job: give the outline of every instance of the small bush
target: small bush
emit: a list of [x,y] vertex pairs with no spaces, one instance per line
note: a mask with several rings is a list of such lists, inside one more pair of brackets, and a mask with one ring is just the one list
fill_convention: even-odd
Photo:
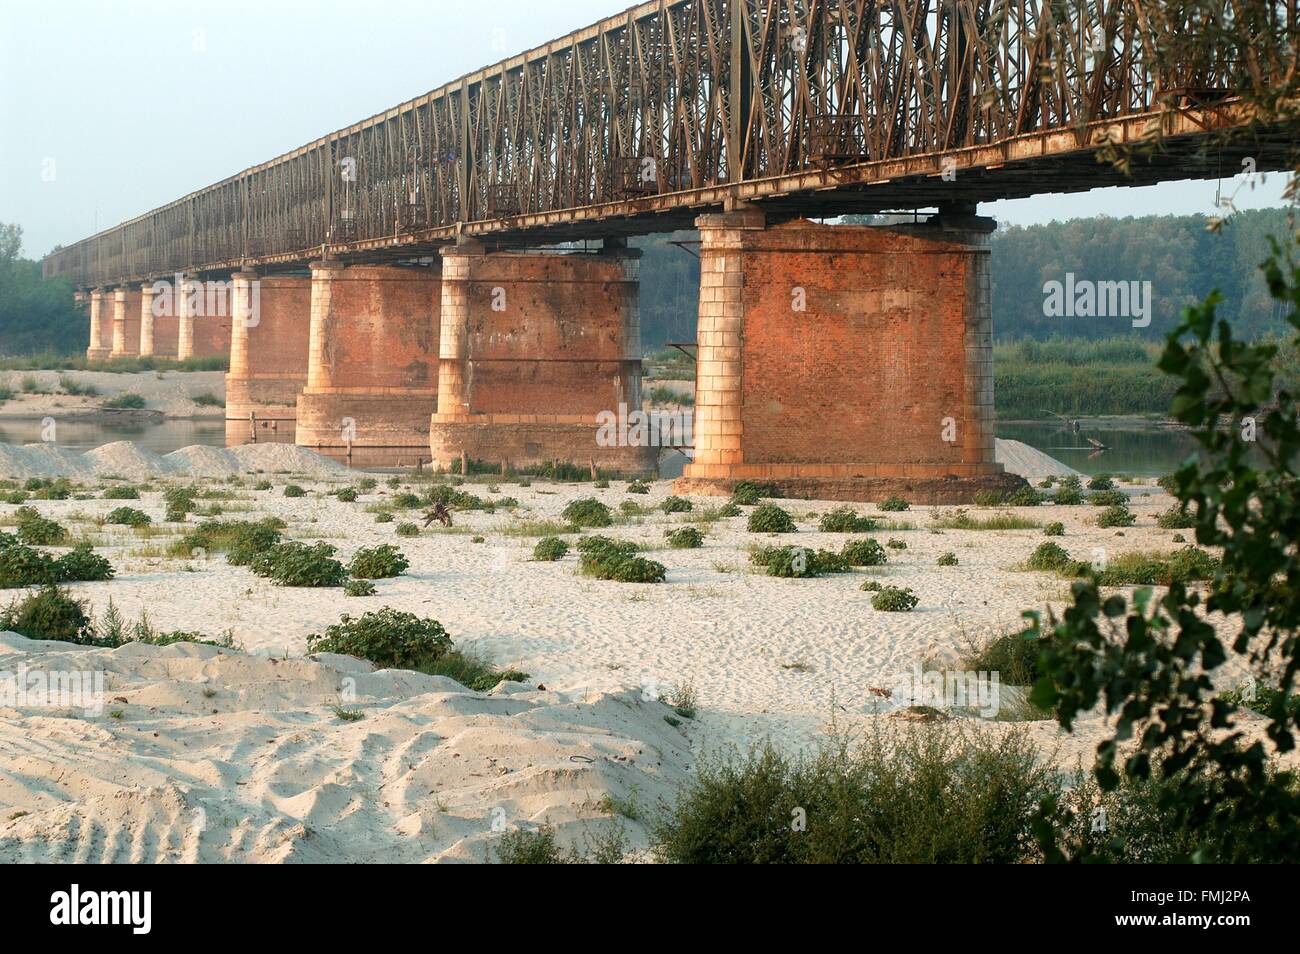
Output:
[[1175,506],[1170,508],[1160,515],[1157,520],[1157,526],[1162,529],[1188,529],[1196,527],[1196,519],[1186,508]]
[[1083,500],[1083,494],[1081,488],[1063,485],[1055,491],[1053,498],[1054,504],[1065,506],[1074,506],[1082,504]]
[[895,496],[891,496],[879,502],[877,506],[879,510],[887,512],[901,512],[910,510],[910,503],[901,497]]
[[376,546],[358,549],[348,567],[348,571],[352,577],[360,579],[381,579],[399,576],[409,568],[409,562],[399,550],[390,545],[384,544]]
[[533,549],[533,559],[542,562],[554,562],[563,558],[568,553],[568,544],[562,539],[555,536],[549,536],[540,540]]
[[1076,564],[1064,548],[1054,542],[1044,542],[1037,547],[1026,562],[1026,566],[1033,570],[1066,573],[1073,575],[1073,569]]
[[848,507],[842,507],[829,511],[820,519],[818,528],[820,532],[835,533],[865,533],[876,529],[877,521],[870,517],[860,516]]
[[62,525],[53,520],[45,518],[33,508],[24,506],[15,511],[14,515],[18,522],[17,529],[17,536],[23,543],[34,546],[40,545],[55,546],[64,544],[68,537],[68,532]]
[[684,498],[674,495],[665,499],[661,505],[661,509],[666,513],[692,512],[693,508],[693,504]]
[[361,597],[373,595],[377,592],[373,583],[365,579],[353,579],[345,582],[343,588],[345,595],[352,597]]
[[762,533],[791,533],[796,532],[796,526],[790,514],[774,504],[764,504],[751,511],[746,527],[749,532]]
[[[786,578],[812,578],[827,572],[843,572],[849,569],[841,556],[824,551],[819,552],[800,546],[789,545],[780,547],[772,546],[761,547],[751,552],[750,559],[755,565],[764,567],[768,575]],[[826,555],[829,559],[822,559],[821,554]],[[834,569],[838,565],[843,569]]]
[[920,600],[910,588],[901,588],[893,586],[886,586],[877,592],[873,597],[871,602],[874,609],[886,612],[902,612],[912,610]]
[[858,588],[862,591],[871,592],[878,592],[882,590],[882,584],[876,580],[868,579],[862,583],[862,585]]
[[729,518],[739,516],[743,513],[740,508],[734,501],[729,501],[718,508],[717,513],[720,518]]
[[1219,568],[1219,561],[1206,551],[1195,546],[1187,546],[1169,555],[1133,552],[1112,558],[1098,574],[1098,582],[1103,585],[1113,586],[1130,585],[1170,585],[1175,582],[1182,583],[1211,579]]
[[650,489],[649,485],[639,479],[635,479],[629,483],[626,489],[626,493],[633,494],[644,495],[649,493]]
[[898,550],[907,550],[907,542],[891,537],[886,542],[885,546],[888,548]]
[[112,525],[122,525],[136,528],[150,525],[152,521],[149,515],[135,508],[127,507],[118,507],[111,511],[105,518],[105,524]]
[[448,677],[476,692],[487,692],[503,681],[525,682],[529,674],[513,669],[500,670],[471,653],[465,653],[453,649],[437,658],[432,664],[422,667],[422,671],[432,675],[439,675]]
[[106,408],[115,409],[142,409],[146,407],[146,401],[141,395],[134,393],[128,392],[107,400],[103,402],[102,406]]
[[620,582],[639,583],[664,583],[666,578],[666,568],[658,562],[638,557],[615,562],[612,567],[612,571],[609,576],[605,578]]
[[395,528],[395,535],[402,537],[418,537],[420,534],[420,528],[417,524],[410,522],[401,522]]
[[1043,502],[1043,496],[1026,484],[1004,498],[1007,505],[1019,507],[1030,506],[1040,506]]
[[271,481],[264,479],[260,479],[255,482],[252,489],[255,491],[268,491],[272,489],[273,485]]
[[298,587],[324,587],[341,586],[348,579],[343,565],[333,558],[336,548],[322,542],[309,546],[299,542],[286,542],[278,544],[259,554],[250,562],[249,567],[254,574],[267,578],[278,585]]
[[1097,518],[1096,525],[1101,528],[1129,527],[1135,524],[1135,516],[1126,506],[1114,505],[1106,508]]
[[1115,484],[1109,475],[1101,474],[1093,477],[1087,484],[1087,489],[1091,491],[1106,491],[1115,489]]
[[108,560],[94,553],[89,544],[80,544],[53,562],[54,573],[58,582],[77,582],[104,581],[112,579],[114,575],[114,568]]
[[849,565],[860,567],[882,565],[886,563],[888,558],[884,548],[874,539],[863,539],[848,541],[842,546],[841,555]]
[[642,582],[653,583],[664,582],[666,570],[661,564],[634,556],[638,549],[636,544],[628,541],[617,541],[601,536],[580,538],[577,545],[581,554],[579,568],[580,572],[598,579],[625,582]]
[[294,484],[287,484],[283,490],[283,496],[289,498],[298,498],[305,497],[306,493],[305,489],[298,485]]
[[356,489],[351,487],[347,487],[339,490],[335,496],[341,502],[346,502],[350,503],[356,501],[358,497],[358,493]]
[[433,664],[453,648],[452,641],[440,623],[431,619],[421,619],[412,614],[385,607],[381,610],[366,613],[357,620],[344,613],[338,623],[327,627],[323,634],[312,634],[307,637],[308,653],[330,652],[353,656],[367,660],[382,668],[420,670]]
[[164,501],[166,509],[165,518],[167,522],[181,522],[185,520],[186,515],[195,509],[195,496],[194,491],[188,488],[172,487],[164,491]]
[[1121,491],[1112,489],[1094,491],[1088,494],[1087,500],[1090,505],[1107,507],[1118,506],[1128,506],[1128,496]]
[[1042,640],[1027,638],[1020,632],[998,636],[972,656],[963,660],[962,668],[968,672],[997,672],[1001,682],[1009,685],[1026,686],[1033,685],[1041,675],[1038,662]]
[[94,636],[91,620],[85,612],[85,603],[73,598],[65,591],[53,585],[48,585],[19,601],[14,599],[0,614],[0,630],[12,631],[31,639],[54,640],[77,643],[93,642]]
[[757,505],[763,498],[778,498],[782,495],[774,484],[741,480],[734,485],[731,500],[738,505],[745,506]]
[[106,488],[101,495],[101,499],[110,500],[138,500],[140,495],[138,489],[133,486],[119,486]]
[[1064,526],[1062,522],[1056,521],[1047,524],[1044,528],[1044,536],[1055,537],[1064,536]]
[[583,498],[569,502],[563,510],[561,516],[575,526],[585,528],[609,527],[613,522],[611,512],[608,506],[594,498]]
[[681,549],[700,548],[703,543],[703,537],[699,530],[693,527],[682,527],[672,530],[666,531],[665,535],[670,546],[675,549]]
[[375,514],[375,523],[388,523],[393,522],[394,516],[390,511],[381,511]]
[[944,553],[937,558],[936,564],[940,566],[956,566],[959,562],[958,558],[955,553],[950,551]]
[[20,544],[14,544],[0,548],[0,588],[14,588],[55,583],[58,579],[58,573],[54,566],[54,561],[44,553]]

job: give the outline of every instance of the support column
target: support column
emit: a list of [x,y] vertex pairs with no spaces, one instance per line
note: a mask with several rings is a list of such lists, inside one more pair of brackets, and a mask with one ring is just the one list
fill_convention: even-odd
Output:
[[177,343],[176,356],[178,360],[186,360],[194,356],[194,324],[197,308],[197,299],[192,293],[191,283],[198,280],[185,277],[183,273],[178,273],[179,284],[174,293],[174,308],[177,318]]
[[217,279],[203,281],[196,275],[183,278],[176,297],[177,307],[177,359],[182,360],[190,358],[228,357],[232,333],[231,282]]
[[107,294],[103,288],[96,288],[91,292],[90,305],[90,334],[87,352],[87,361],[101,361],[108,358],[112,349],[112,322],[111,313],[107,313],[107,306],[111,304],[111,299],[106,301]]
[[766,228],[759,213],[746,210],[701,217],[701,278],[694,457],[675,486],[682,493],[729,493],[740,479],[774,483],[787,495],[820,499],[877,500],[896,494],[918,503],[967,503],[981,490],[1010,491],[1024,484],[994,460],[988,261],[992,221],[972,215],[939,215],[924,225],[895,227],[825,226],[802,220]]
[[138,355],[140,346],[140,291],[123,286],[116,289],[113,294],[112,344],[110,357],[114,358]]
[[233,274],[231,282],[231,334],[229,371],[226,376],[227,444],[269,440],[290,442],[294,440],[298,397],[307,381],[311,321],[312,279],[304,276],[260,276],[249,268]]
[[143,357],[150,357],[154,355],[154,323],[153,304],[155,295],[153,284],[143,284],[140,290],[140,325],[139,354]]
[[[440,269],[427,267],[345,266],[329,260],[312,264],[309,335],[305,385],[297,401],[296,444],[336,451],[354,446],[390,452],[395,459],[411,460],[427,453],[428,419],[438,399],[439,334],[441,291]],[[377,462],[384,455],[369,454]]]
[[434,463],[448,468],[463,457],[491,465],[544,463],[559,460],[628,473],[644,473],[654,470],[659,446],[651,427],[628,427],[628,418],[640,414],[640,355],[637,270],[640,252],[610,241],[601,253],[486,253],[474,243],[443,249],[443,285],[438,408],[429,420],[429,444]]

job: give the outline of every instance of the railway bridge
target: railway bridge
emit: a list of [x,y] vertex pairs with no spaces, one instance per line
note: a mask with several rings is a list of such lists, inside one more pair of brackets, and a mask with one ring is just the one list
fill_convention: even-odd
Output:
[[[561,458],[629,473],[652,469],[656,450],[648,441],[610,439],[597,420],[642,407],[636,235],[696,227],[701,263],[693,459],[678,484],[685,491],[724,492],[740,479],[775,482],[791,494],[862,500],[902,491],[917,501],[963,501],[979,490],[1015,487],[994,459],[988,237],[995,223],[977,213],[982,201],[1283,168],[1290,144],[1282,131],[1256,121],[1241,88],[1294,68],[1296,4],[1258,3],[1257,26],[1292,42],[1244,51],[1214,40],[1213,20],[1188,19],[1192,5],[1136,0],[653,0],[476,72],[47,256],[45,275],[69,277],[89,305],[91,359],[133,354],[186,357],[229,353],[228,432],[235,442],[264,427],[316,448],[422,453],[441,466],[462,459],[518,465]],[[911,225],[876,228],[825,223],[845,213],[937,209]]]

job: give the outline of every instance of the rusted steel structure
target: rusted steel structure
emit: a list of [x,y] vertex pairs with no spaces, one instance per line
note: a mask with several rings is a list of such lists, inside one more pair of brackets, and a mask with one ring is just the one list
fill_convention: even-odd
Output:
[[[1247,154],[1261,170],[1279,165],[1285,143],[1262,134],[1241,145],[1202,149],[1209,132],[1243,126],[1247,118],[1233,94],[1234,51],[1168,56],[1165,41],[1189,29],[1168,12],[1178,4],[1138,0],[652,0],[538,48],[503,61],[47,256],[45,270],[86,288],[147,279],[175,272],[300,265],[327,250],[348,262],[373,262],[431,254],[461,233],[498,248],[687,228],[697,215],[739,200],[760,204],[770,219],[920,207],[1236,172]],[[1139,139],[1156,121],[1165,144],[1126,179],[1094,158],[1097,144]],[[1296,31],[1296,3],[1268,4],[1279,34]]]

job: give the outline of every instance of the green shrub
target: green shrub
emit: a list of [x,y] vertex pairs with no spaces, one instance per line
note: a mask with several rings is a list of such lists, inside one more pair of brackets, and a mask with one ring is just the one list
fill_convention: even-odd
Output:
[[666,570],[661,564],[634,556],[638,552],[637,544],[626,541],[618,541],[598,535],[579,539],[577,546],[581,554],[579,565],[579,572],[599,579],[626,582],[664,582]]
[[731,500],[741,506],[752,506],[758,504],[763,498],[781,498],[781,492],[775,485],[770,483],[741,480],[734,485]]
[[106,408],[115,409],[142,409],[146,407],[145,399],[139,394],[128,392],[107,400],[103,402],[102,406]]
[[1284,696],[1277,687],[1266,685],[1252,685],[1248,684],[1219,694],[1219,698],[1229,704],[1239,708],[1246,708],[1263,715],[1269,715],[1271,710],[1278,708],[1287,716],[1292,719],[1300,717],[1300,695],[1293,693]]
[[1119,490],[1110,489],[1096,491],[1089,493],[1087,498],[1089,505],[1107,507],[1128,505],[1128,496]]
[[399,576],[409,568],[409,562],[399,550],[389,544],[382,544],[377,546],[358,549],[348,567],[351,576],[360,579],[379,579]]
[[1093,477],[1087,484],[1087,489],[1091,491],[1107,491],[1115,489],[1115,484],[1109,475],[1100,474]]
[[1162,529],[1189,529],[1196,527],[1196,520],[1190,511],[1183,507],[1174,506],[1162,513],[1157,520],[1157,526]]
[[1040,494],[1029,485],[1024,485],[1005,497],[1005,501],[1007,505],[1019,507],[1028,506],[1040,506],[1043,502],[1043,495]]
[[[1023,863],[1038,860],[1031,820],[1041,801],[1060,791],[1054,774],[1020,732],[995,737],[938,726],[911,731],[885,729],[856,746],[841,738],[823,745],[811,759],[795,759],[767,743],[743,757],[723,754],[703,758],[676,801],[652,826],[654,857],[661,862],[691,864],[822,863]],[[804,825],[791,825],[794,816],[806,820]]]
[[253,486],[253,491],[268,491],[272,489],[273,485],[271,481],[264,479],[259,479]]
[[310,546],[296,541],[280,543],[260,553],[250,562],[249,567],[254,574],[267,578],[278,585],[298,587],[327,587],[340,586],[348,579],[345,569],[333,556],[336,548],[322,542]]
[[878,611],[893,612],[911,611],[917,604],[919,599],[910,588],[901,588],[893,586],[886,586],[875,594],[872,599],[872,607]]
[[611,512],[608,506],[594,498],[583,498],[569,502],[561,513],[562,518],[566,520],[574,526],[586,528],[609,527],[613,522]]
[[1055,537],[1064,535],[1064,526],[1062,522],[1056,521],[1047,524],[1044,529],[1044,535]]
[[421,671],[450,678],[474,691],[487,692],[503,681],[525,682],[529,677],[527,673],[512,669],[501,670],[489,664],[476,655],[454,649],[439,656],[432,664],[422,667]]
[[789,533],[796,532],[796,526],[790,514],[774,504],[764,504],[757,507],[750,513],[747,524],[747,531],[758,533]]
[[1136,518],[1126,506],[1115,505],[1107,507],[1097,518],[1096,525],[1101,528],[1128,527],[1134,525]]
[[305,489],[298,485],[294,484],[287,484],[283,490],[283,496],[289,498],[298,498],[305,497],[306,493]]
[[165,519],[169,522],[179,522],[184,521],[187,514],[195,509],[195,496],[194,491],[188,488],[172,487],[164,491],[164,501],[166,509]]
[[635,479],[627,484],[626,493],[633,494],[644,495],[649,493],[650,489],[649,485],[639,479]]
[[955,553],[949,551],[940,555],[936,560],[936,564],[940,566],[956,566],[959,562],[958,558]]
[[114,575],[114,568],[108,560],[94,552],[90,544],[80,544],[54,561],[53,565],[55,577],[58,582],[73,582],[104,581],[112,579]]
[[554,562],[563,558],[568,553],[568,545],[564,540],[556,536],[549,536],[540,540],[533,549],[533,559],[542,562]]
[[111,511],[105,518],[104,523],[110,525],[122,525],[136,528],[149,525],[152,521],[148,514],[135,508],[129,507],[118,507]]
[[346,487],[339,490],[335,496],[341,502],[346,502],[350,503],[356,501],[358,497],[358,493],[356,489],[351,487]]
[[977,492],[973,495],[972,502],[978,506],[998,506],[1004,504],[1007,495],[1003,492],[991,490],[982,490]]
[[1064,548],[1054,542],[1044,542],[1037,547],[1027,561],[1026,565],[1029,569],[1041,571],[1064,572],[1073,566],[1075,562]]
[[28,492],[20,490],[14,490],[5,495],[3,499],[6,503],[13,504],[24,504],[29,498]]
[[874,539],[868,538],[848,541],[842,546],[841,554],[849,565],[860,567],[882,565],[886,563],[888,558],[884,548]]
[[394,516],[390,511],[381,511],[375,514],[375,523],[388,523],[393,522]]
[[962,661],[962,668],[968,672],[997,672],[1001,682],[1008,685],[1025,686],[1033,685],[1041,675],[1038,663],[1042,640],[1031,637],[1022,632],[999,635],[976,653]]
[[346,581],[343,585],[344,594],[350,597],[361,597],[373,595],[377,592],[373,583],[365,579],[352,579]]
[[118,486],[106,488],[101,495],[101,499],[110,500],[135,500],[139,499],[139,492],[137,488],[133,486]]
[[664,583],[666,578],[666,568],[658,562],[638,557],[617,561],[612,566],[612,571],[608,577],[597,577],[610,579],[619,582],[642,583]]
[[420,528],[417,524],[410,522],[401,522],[395,528],[395,535],[402,537],[418,537],[420,534]]
[[30,479],[26,485],[28,490],[33,490],[34,499],[53,500],[66,500],[72,495],[73,488],[69,478],[61,477],[52,480],[45,478],[39,479],[39,486],[32,488]]
[[720,518],[729,518],[739,516],[743,513],[740,508],[735,502],[729,500],[728,502],[719,507],[717,513]]
[[1083,500],[1083,494],[1080,488],[1068,486],[1063,485],[1056,490],[1052,498],[1055,504],[1065,506],[1073,506],[1082,504]]
[[391,507],[398,510],[406,510],[415,509],[421,506],[422,501],[420,496],[414,493],[408,492],[404,492],[393,495],[388,502]]
[[17,536],[23,543],[34,546],[40,545],[55,546],[65,543],[68,537],[68,531],[56,521],[44,517],[33,508],[24,506],[15,511],[14,515],[17,520]]
[[0,588],[6,589],[55,583],[58,579],[58,573],[51,558],[43,553],[21,544],[14,544],[0,548]]
[[338,623],[327,627],[323,634],[312,634],[307,637],[308,653],[328,652],[354,656],[367,660],[382,668],[420,670],[433,664],[453,648],[452,641],[440,623],[429,618],[421,619],[412,614],[385,607],[377,611],[366,613],[356,620],[345,613]]
[[206,520],[185,534],[169,548],[174,556],[188,557],[200,552],[207,553],[227,551],[227,561],[233,565],[249,565],[254,558],[280,542],[280,530],[286,525],[278,518],[268,517],[256,522],[236,521]]
[[770,546],[758,548],[751,553],[751,562],[766,569],[768,575],[791,578],[810,578],[829,573],[849,572],[849,564],[843,556],[826,550],[815,551],[800,546],[789,545],[780,547]]
[[536,830],[516,829],[506,831],[497,836],[491,848],[488,860],[503,864],[517,865],[522,864],[567,864],[570,860],[556,842],[554,829],[545,825]]
[[67,592],[53,585],[47,585],[19,601],[14,599],[0,614],[0,630],[12,631],[32,639],[85,643],[94,641],[94,633],[90,618],[86,615],[84,603],[71,597]]
[[693,505],[690,501],[678,496],[673,495],[665,499],[661,505],[661,509],[666,513],[670,513],[689,512],[693,510]]
[[1109,586],[1136,585],[1148,586],[1157,585],[1169,586],[1174,583],[1184,583],[1212,579],[1219,567],[1219,561],[1206,551],[1194,546],[1181,548],[1170,555],[1135,552],[1126,553],[1110,559],[1098,574],[1098,583]]
[[882,584],[878,581],[872,579],[868,579],[858,588],[863,591],[872,592],[878,592],[882,590]]
[[885,546],[888,548],[898,550],[907,550],[907,542],[891,537],[886,542]]
[[703,537],[699,530],[693,527],[682,527],[673,530],[669,530],[665,532],[668,543],[673,549],[681,549],[700,548],[703,543]]
[[860,516],[848,507],[841,507],[827,512],[820,520],[818,528],[820,532],[835,533],[863,533],[873,531],[877,526],[877,521],[870,517]]
[[377,480],[372,477],[365,477],[357,481],[357,489],[362,492],[369,492],[373,490],[377,487]]
[[887,512],[902,512],[910,509],[910,503],[901,497],[895,496],[891,496],[879,502],[877,506],[879,510]]

